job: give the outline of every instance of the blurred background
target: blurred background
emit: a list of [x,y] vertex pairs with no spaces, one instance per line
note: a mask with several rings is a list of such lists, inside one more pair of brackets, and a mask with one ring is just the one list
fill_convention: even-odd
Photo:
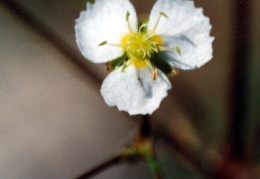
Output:
[[[75,21],[81,11],[86,9],[86,0],[0,0],[0,7],[0,179],[32,179],[36,178],[45,179],[74,178],[100,163],[115,155],[120,149],[133,140],[141,120],[141,116],[132,117],[106,105],[99,91],[103,80],[107,74],[104,65],[93,64],[82,57],[75,42],[75,34],[74,29]],[[260,52],[259,48],[260,40],[260,0],[195,0],[195,6],[204,8],[204,14],[210,18],[212,26],[211,36],[215,37],[213,44],[213,59],[201,68],[193,71],[181,71],[178,76],[170,78],[173,87],[168,96],[162,103],[160,107],[151,117],[153,133],[159,160],[166,179],[180,178],[184,179],[217,178],[260,178],[260,168],[259,163],[260,155],[260,93]],[[153,178],[152,174],[146,162],[141,162],[136,164],[122,164],[109,168],[93,178],[116,179],[136,179]],[[155,0],[131,0],[139,14],[149,14]]]

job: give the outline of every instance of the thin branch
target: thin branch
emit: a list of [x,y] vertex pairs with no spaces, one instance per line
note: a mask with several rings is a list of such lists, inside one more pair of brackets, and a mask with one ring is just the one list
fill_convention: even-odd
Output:
[[242,161],[246,160],[245,157],[246,150],[245,141],[245,137],[247,133],[246,116],[248,108],[247,102],[248,82],[248,74],[249,69],[248,66],[249,62],[250,44],[250,35],[245,35],[249,33],[251,25],[250,24],[251,12],[250,8],[252,4],[252,0],[246,0],[241,5],[240,1],[236,1],[236,3],[234,3],[235,15],[237,21],[234,26],[234,32],[235,36],[240,37],[233,40],[234,43],[233,68],[231,91],[232,105],[230,120],[230,125],[227,130],[227,135],[226,148],[230,148],[227,155],[236,160]]
[[80,176],[74,179],[87,179],[94,176],[98,174],[104,170],[111,167],[112,166],[118,164],[122,162],[121,156],[119,155],[116,156],[104,162],[90,170]]
[[258,162],[260,153],[260,145],[259,141],[260,135],[260,125],[258,125],[255,130],[255,132],[252,136],[250,140],[249,145],[250,146],[248,150],[248,154],[247,154],[249,157],[250,161],[254,161],[256,163]]

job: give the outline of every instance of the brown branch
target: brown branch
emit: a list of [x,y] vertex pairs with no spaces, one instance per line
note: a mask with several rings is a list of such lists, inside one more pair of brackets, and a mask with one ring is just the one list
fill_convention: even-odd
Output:
[[234,17],[237,17],[234,26],[234,33],[236,37],[233,41],[234,45],[233,58],[232,79],[229,79],[232,81],[231,90],[230,88],[231,93],[230,95],[232,100],[230,115],[230,123],[227,129],[227,139],[225,148],[228,148],[229,150],[226,155],[233,159],[238,160],[242,162],[246,160],[246,144],[245,137],[248,132],[246,126],[247,121],[246,117],[248,111],[247,98],[248,88],[249,70],[250,38],[250,34],[246,35],[250,32],[251,23],[250,25],[250,19],[252,14],[250,8],[252,4],[252,0],[243,1],[243,5],[239,0],[234,3]]
[[248,150],[248,154],[247,154],[250,161],[253,161],[254,163],[258,163],[257,162],[259,158],[260,150],[260,145],[259,141],[260,135],[260,126],[259,124],[256,128],[254,133],[249,141],[249,146],[250,146]]
[[118,164],[122,162],[121,156],[119,155],[116,156],[104,162],[90,170],[80,176],[74,179],[87,179],[94,176],[98,174],[104,170],[114,165]]

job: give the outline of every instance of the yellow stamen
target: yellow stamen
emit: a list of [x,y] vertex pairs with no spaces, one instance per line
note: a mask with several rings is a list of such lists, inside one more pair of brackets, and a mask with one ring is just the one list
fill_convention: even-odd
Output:
[[163,16],[166,18],[168,18],[168,17],[165,13],[161,12],[160,13],[160,14],[153,28],[149,33],[150,36],[153,36],[154,35],[157,28],[160,20],[162,15]]
[[[133,59],[134,63],[132,64],[137,64],[136,66],[140,66],[143,67],[145,63],[143,62],[145,59],[150,59],[153,53],[158,53],[158,49],[157,44],[160,43],[161,45],[162,41],[161,38],[158,36],[154,36],[154,40],[153,38],[148,36],[148,34],[147,34],[139,32],[132,35],[130,34],[124,36],[121,40],[121,45],[123,49],[124,50],[125,50],[127,55],[129,59]],[[138,64],[134,61],[138,61],[137,60],[143,61],[139,63]]]
[[109,45],[110,46],[121,47],[121,44],[115,44],[107,43],[107,41],[104,41],[99,44],[97,45],[100,46]]
[[107,43],[107,45],[117,47],[121,47],[121,44],[115,44]]
[[162,51],[166,51],[171,50],[169,51],[174,50],[176,49],[174,48],[172,48],[163,46],[159,46],[159,50]]
[[127,24],[128,22],[128,27],[130,34],[134,34],[134,32],[129,21],[129,17],[130,15],[129,11],[127,11],[126,18]]
[[150,60],[146,59],[144,61],[148,67],[151,67],[149,68],[154,69],[153,65],[151,64]]
[[127,66],[126,63],[126,61],[124,61],[123,66],[121,70],[122,74],[124,72]]
[[138,32],[141,32],[142,28],[148,25],[146,24],[142,24],[139,28]]
[[154,35],[155,32],[159,23],[161,16],[162,15],[160,15],[156,22],[154,27],[153,28],[150,32],[149,34],[150,36]]

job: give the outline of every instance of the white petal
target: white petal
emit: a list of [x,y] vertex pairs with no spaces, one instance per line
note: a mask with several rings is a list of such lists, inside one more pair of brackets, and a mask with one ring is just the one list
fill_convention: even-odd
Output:
[[131,3],[127,0],[96,0],[94,5],[87,3],[87,11],[80,12],[80,17],[76,20],[76,24],[75,28],[76,34],[76,40],[82,54],[88,59],[93,62],[97,63],[101,63],[109,61],[114,59],[120,56],[124,53],[121,47],[109,46],[110,45],[97,46],[102,42],[106,41],[111,44],[121,44],[121,39],[124,35],[129,34],[129,31],[126,19],[127,10],[130,13],[129,20],[132,27],[135,32],[137,29],[137,19],[135,10]]
[[210,26],[209,18],[204,16],[201,8],[194,8],[194,1],[180,0],[158,0],[155,4],[150,15],[150,18],[148,26],[148,30],[151,30],[154,26],[159,16],[160,12],[165,13],[169,18],[162,17],[156,30],[156,34],[163,37],[163,45],[165,46],[174,48],[178,45],[180,48],[182,55],[180,56],[175,50],[171,51],[164,52],[160,55],[163,59],[167,60],[171,63],[176,67],[185,70],[198,68],[203,65],[207,62],[212,58],[212,42],[214,38],[210,36],[211,24]]
[[119,110],[127,111],[130,115],[145,114],[150,114],[158,108],[163,98],[167,96],[167,90],[171,89],[171,85],[168,79],[162,72],[158,72],[158,76],[156,80],[153,81],[151,77],[151,72],[150,68],[146,68],[138,69],[131,65],[125,69],[125,72],[121,73],[121,68],[119,68],[109,74],[107,78],[104,81],[101,88],[101,93],[104,98],[106,103],[110,106],[117,106]]

